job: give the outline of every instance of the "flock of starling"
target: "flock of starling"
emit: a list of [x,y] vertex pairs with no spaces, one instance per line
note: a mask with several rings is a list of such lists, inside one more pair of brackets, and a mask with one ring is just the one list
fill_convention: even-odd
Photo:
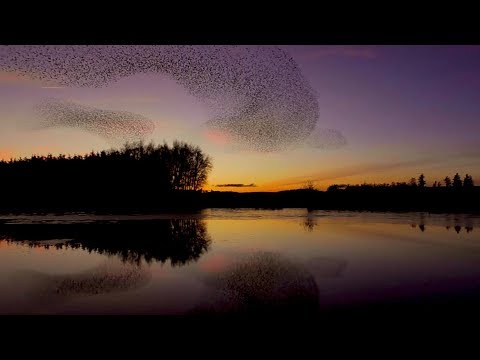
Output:
[[140,138],[143,138],[152,133],[155,127],[154,122],[141,115],[123,111],[104,110],[95,108],[57,99],[47,99],[34,107],[35,113],[39,118],[41,127],[66,127],[79,128],[89,132],[94,133],[114,142],[119,141],[133,141]]
[[[139,46],[135,45],[89,46],[0,46],[0,69],[17,73],[41,80],[52,81],[61,86],[84,87],[101,87],[125,77],[141,73],[160,73],[168,75],[206,105],[211,113],[206,125],[211,129],[224,131],[235,141],[257,151],[271,151],[284,149],[311,141],[321,148],[342,145],[343,137],[334,132],[311,138],[318,120],[319,112],[316,95],[294,60],[287,52],[276,46]],[[44,115],[48,116],[50,126],[72,126],[95,132],[106,137],[144,136],[153,130],[153,123],[141,116],[124,112],[100,110],[55,100],[39,106]]]

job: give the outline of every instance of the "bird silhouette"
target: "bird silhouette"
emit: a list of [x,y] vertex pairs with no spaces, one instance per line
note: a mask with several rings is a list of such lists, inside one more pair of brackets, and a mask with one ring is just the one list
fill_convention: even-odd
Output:
[[[166,74],[205,104],[209,110],[210,118],[206,123],[207,128],[225,131],[233,141],[250,149],[261,151],[273,151],[303,145],[317,126],[319,114],[318,103],[315,92],[301,72],[295,60],[284,50],[276,46],[157,46],[122,45],[96,46],[40,46],[1,46],[0,69],[42,80],[53,81],[62,86],[91,87],[101,87],[125,77],[141,73],[159,73]],[[133,133],[144,132],[150,128],[145,119],[134,119],[139,125],[131,123],[120,125],[118,119],[123,114],[109,113],[111,118],[107,121],[105,112],[89,110],[78,116],[72,116],[71,106],[65,123],[78,125],[103,132],[108,128],[117,135],[129,127]],[[316,148],[334,148],[345,145],[342,134],[326,130],[309,139]],[[101,125],[109,121],[116,126]]]

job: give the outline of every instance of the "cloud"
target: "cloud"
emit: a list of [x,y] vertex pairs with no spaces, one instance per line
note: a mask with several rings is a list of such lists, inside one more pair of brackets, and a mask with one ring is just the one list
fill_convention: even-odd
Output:
[[244,184],[238,183],[240,184],[220,184],[214,186],[216,187],[256,187],[258,186],[253,183],[249,184]]
[[[410,169],[421,167],[430,169],[437,168],[441,171],[451,169],[455,173],[455,169],[461,159],[470,159],[475,160],[480,158],[480,152],[476,151],[464,151],[462,152],[457,152],[442,156],[435,155],[431,156],[426,156],[416,159],[393,161],[386,163],[369,163],[343,167],[319,173],[314,173],[287,178],[281,180],[263,184],[262,187],[275,188],[281,187],[286,188],[303,187],[306,181],[312,181],[320,183],[333,183],[344,178],[366,176],[374,174],[381,174],[383,175],[395,170]],[[410,177],[410,172],[405,172],[405,176]],[[480,183],[480,180],[476,182],[475,174],[473,174],[475,183]],[[431,177],[431,181],[436,180]],[[457,165],[451,165],[452,162]],[[419,174],[411,174],[414,176]],[[361,177],[359,180],[363,181]],[[398,181],[403,180],[399,178]]]
[[303,186],[306,181],[324,182],[329,181],[335,181],[338,179],[354,176],[390,171],[396,169],[400,169],[420,166],[431,165],[443,162],[444,159],[432,156],[419,159],[400,161],[385,163],[378,163],[362,164],[354,166],[345,167],[338,169],[333,169],[327,172],[313,174],[302,176],[288,178],[281,181],[274,182],[264,185],[267,186],[280,186],[284,187]]

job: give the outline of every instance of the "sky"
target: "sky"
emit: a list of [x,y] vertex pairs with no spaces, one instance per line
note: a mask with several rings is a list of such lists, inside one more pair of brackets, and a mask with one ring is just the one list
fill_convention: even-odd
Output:
[[[295,148],[260,151],[235,147],[228,136],[204,126],[209,118],[208,107],[167,74],[135,74],[98,88],[64,86],[23,76],[0,69],[0,159],[29,156],[33,154],[83,153],[110,148],[119,145],[96,134],[79,128],[56,127],[52,128],[40,127],[31,109],[44,98],[55,98],[105,110],[127,111],[142,115],[154,122],[155,130],[145,139],[160,143],[179,139],[199,145],[212,159],[213,167],[206,189],[240,191],[275,191],[303,187],[309,180],[322,190],[332,184],[349,183],[406,181],[424,172],[428,185],[459,172],[463,176],[468,172],[480,185],[480,46],[281,46],[294,60],[315,94],[319,110],[317,126],[338,131],[346,138],[346,145],[335,148],[315,148],[300,144]],[[255,184],[243,187],[217,187],[222,184]]]

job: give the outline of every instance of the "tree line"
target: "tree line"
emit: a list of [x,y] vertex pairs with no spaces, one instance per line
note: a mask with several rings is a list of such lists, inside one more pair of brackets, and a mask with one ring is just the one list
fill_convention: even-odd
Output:
[[3,198],[10,198],[38,194],[43,194],[42,199],[48,200],[78,194],[77,198],[81,198],[83,194],[95,198],[107,193],[121,197],[128,193],[133,197],[141,194],[148,197],[149,193],[188,191],[199,191],[206,184],[208,175],[212,168],[211,158],[198,147],[181,141],[174,141],[171,147],[166,143],[159,145],[152,143],[146,144],[142,142],[126,143],[122,148],[93,152],[83,155],[36,155],[26,158],[18,158],[7,161],[0,161],[0,184],[5,193]]
[[[378,190],[385,189],[403,190],[414,189],[423,189],[428,187],[425,176],[422,172],[418,178],[412,177],[409,182],[397,182],[377,184],[370,184],[366,183],[362,184],[334,184],[328,187],[327,191],[348,190],[359,190],[374,189]],[[458,190],[463,189],[469,190],[474,188],[475,186],[472,176],[468,174],[462,179],[459,173],[457,173],[453,176],[453,180],[447,175],[443,180],[443,185],[441,181],[434,181],[431,187],[435,189],[439,188],[454,189]]]

